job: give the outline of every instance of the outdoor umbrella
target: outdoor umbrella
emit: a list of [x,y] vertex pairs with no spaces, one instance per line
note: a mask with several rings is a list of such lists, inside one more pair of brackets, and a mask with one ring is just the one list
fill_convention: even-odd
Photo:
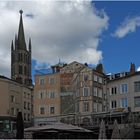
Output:
[[18,112],[17,117],[16,130],[17,128],[16,138],[19,139],[23,139],[24,137],[24,124],[22,116],[22,112]]

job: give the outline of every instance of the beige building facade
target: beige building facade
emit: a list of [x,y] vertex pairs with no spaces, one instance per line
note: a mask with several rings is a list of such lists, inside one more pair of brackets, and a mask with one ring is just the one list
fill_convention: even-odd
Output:
[[36,126],[36,124],[38,125],[43,123],[41,122],[57,121],[55,116],[61,115],[60,114],[60,73],[55,73],[51,74],[41,75],[36,75],[35,78],[34,98],[34,122]]
[[55,73],[44,75],[36,75],[35,80],[34,105],[35,120],[35,124],[44,124],[47,122],[61,121],[65,123],[69,123],[81,125],[93,124],[96,119],[95,115],[99,115],[99,118],[103,116],[99,114],[113,112],[118,112],[122,111],[127,112],[130,110],[135,113],[140,113],[140,72],[136,72],[133,64],[131,65],[130,72],[118,73],[114,75],[106,76],[104,73],[102,64],[97,65],[94,69],[87,66],[88,65],[81,64],[75,61],[62,67]]
[[[105,101],[106,93],[106,85],[105,81],[106,79],[104,74],[101,68],[101,71],[97,69],[93,69],[88,67],[87,64],[82,64],[75,61],[71,63],[66,65],[65,65],[60,69],[57,67],[60,70],[55,73],[43,75],[36,75],[35,78],[34,104],[35,125],[41,124],[45,124],[47,122],[56,121],[60,121],[68,123],[75,123],[73,124],[79,123],[81,124],[88,121],[89,124],[92,121],[91,116],[93,113],[106,111],[106,99]],[[52,100],[49,96],[50,92],[50,91],[54,93],[56,93],[55,94]],[[53,78],[55,82],[51,85],[49,82],[51,78]],[[54,109],[54,113],[53,114],[49,113],[51,112],[51,107],[55,108]]]
[[1,96],[0,101],[0,131],[12,131],[16,129],[16,117],[18,112],[21,111],[23,116],[24,122],[24,126],[26,127],[30,125],[31,125],[33,118],[33,89],[28,87],[26,87],[10,79],[3,76],[0,76],[0,92]]

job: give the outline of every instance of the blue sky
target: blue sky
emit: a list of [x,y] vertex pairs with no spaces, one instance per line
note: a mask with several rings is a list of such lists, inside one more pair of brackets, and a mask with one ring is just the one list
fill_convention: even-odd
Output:
[[[1,24],[0,34],[1,38],[0,39],[0,74],[5,76],[10,77],[11,56],[10,51],[10,45],[15,35],[18,31],[19,21],[19,10],[22,9],[23,11],[23,18],[26,41],[27,45],[30,36],[32,40],[32,72],[34,78],[35,70],[43,69],[48,69],[52,65],[56,64],[60,61],[66,63],[70,63],[73,61],[77,61],[84,64],[84,63],[93,64],[94,67],[99,63],[103,63],[104,67],[106,73],[113,73],[125,71],[129,71],[130,63],[135,63],[136,67],[140,69],[139,55],[140,49],[139,43],[140,29],[140,2],[131,2],[133,1],[125,2],[119,1],[115,2],[107,1],[97,1],[93,2],[89,1],[81,1],[77,0],[71,1],[48,1],[44,0],[28,1],[0,1],[0,26]],[[44,70],[43,73],[46,73],[48,71]]]
[[120,26],[123,21],[127,18],[139,17],[140,15],[140,2],[131,2],[133,1],[127,2],[123,2],[120,1],[116,2],[94,2],[97,9],[104,9],[107,14],[109,17],[109,26],[107,31],[102,34],[102,41],[100,42],[99,49],[101,49],[103,53],[103,58],[102,63],[104,64],[105,70],[108,73],[113,73],[118,72],[125,71],[129,70],[130,64],[131,62],[135,63],[136,67],[139,67],[140,63],[139,58],[140,60],[140,54],[139,56],[140,48],[140,27],[137,27],[135,31],[131,33],[129,33],[125,36],[122,38],[120,38],[112,37],[111,34],[114,33],[118,26]]

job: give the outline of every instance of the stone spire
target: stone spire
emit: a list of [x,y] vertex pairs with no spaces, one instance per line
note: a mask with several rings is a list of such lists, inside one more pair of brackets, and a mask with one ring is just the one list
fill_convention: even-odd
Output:
[[22,10],[18,11],[20,12],[20,20],[19,24],[18,35],[15,35],[15,47],[12,41],[11,48],[11,79],[16,80],[18,82],[27,86],[31,86],[32,85],[31,72],[31,39],[29,39],[29,50],[27,50],[26,45],[24,33],[23,22],[22,15],[23,11]]
[[15,49],[17,49],[18,43],[17,35],[15,35]]
[[26,46],[24,32],[23,22],[22,15],[23,11],[21,10],[19,11],[20,15],[20,20],[18,34],[18,48],[16,49],[19,49],[26,50]]
[[13,51],[14,50],[13,39],[11,45],[11,50]]
[[29,52],[31,52],[31,38],[29,38]]

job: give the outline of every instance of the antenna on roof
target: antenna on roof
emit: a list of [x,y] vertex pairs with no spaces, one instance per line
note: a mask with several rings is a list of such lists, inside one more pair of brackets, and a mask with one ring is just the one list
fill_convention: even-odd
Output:
[[59,57],[59,59],[59,65],[61,62]]

